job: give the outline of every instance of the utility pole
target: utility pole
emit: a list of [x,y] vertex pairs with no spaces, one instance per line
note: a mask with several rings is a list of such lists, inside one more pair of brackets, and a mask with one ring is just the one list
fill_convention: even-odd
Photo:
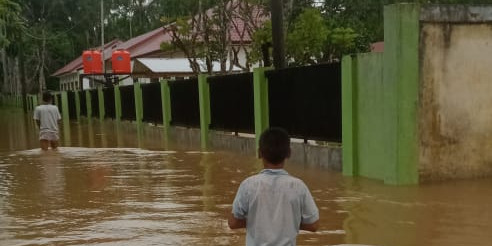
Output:
[[284,17],[283,12],[283,0],[270,0],[271,8],[272,30],[273,52],[273,62],[275,69],[280,69],[286,67],[285,54],[285,45],[284,26],[283,21]]
[[101,5],[101,15],[100,13],[101,21],[101,46],[102,52],[101,50],[102,61],[103,73],[107,72],[106,71],[105,64],[104,47],[104,13],[103,0],[100,1]]
[[[0,92],[7,92],[7,84],[8,78],[6,50],[4,44],[2,44],[1,51],[1,56],[3,72],[3,82],[0,87]],[[1,16],[0,25],[1,29],[0,30],[0,36],[5,39],[7,38],[6,35],[6,20],[4,16]]]

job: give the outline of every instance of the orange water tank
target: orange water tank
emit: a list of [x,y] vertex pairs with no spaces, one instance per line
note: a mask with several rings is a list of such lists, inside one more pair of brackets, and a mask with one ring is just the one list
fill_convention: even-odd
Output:
[[94,50],[88,50],[83,52],[82,56],[83,60],[83,69],[85,74],[89,74],[102,73],[102,57],[101,52]]
[[126,73],[131,73],[131,65],[130,54],[128,51],[124,50],[117,50],[112,52],[112,67],[113,73],[123,73],[128,74]]

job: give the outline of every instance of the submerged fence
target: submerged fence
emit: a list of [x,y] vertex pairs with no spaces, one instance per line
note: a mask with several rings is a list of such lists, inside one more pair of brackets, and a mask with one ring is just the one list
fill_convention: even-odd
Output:
[[210,99],[211,119],[210,128],[216,130],[221,130],[232,131],[236,133],[241,132],[250,133],[254,133],[254,109],[253,78],[253,73],[240,74],[211,77],[207,79],[210,87]]
[[104,103],[104,110],[105,114],[104,116],[105,118],[116,119],[115,99],[115,97],[114,88],[105,88],[103,89]]
[[[240,133],[255,133],[257,138],[262,131],[270,126],[283,127],[294,137],[306,140],[316,140],[341,142],[341,79],[340,64],[324,64],[315,66],[291,68],[272,71],[262,68],[255,69],[254,73],[247,73],[219,76],[207,76],[202,75],[197,78],[156,83],[130,85],[71,92],[57,93],[57,104],[68,104],[65,108],[69,111],[66,115],[71,119],[78,119],[82,116],[106,119],[124,120],[162,124],[166,126],[176,126],[200,128],[202,132],[202,141],[206,142],[208,131],[213,130]],[[65,98],[59,95],[65,93]]]
[[158,124],[162,124],[163,120],[161,92],[161,87],[160,83],[151,83],[147,84],[141,84],[142,91],[143,109],[143,121],[150,122]]
[[337,142],[341,142],[341,79],[340,64],[327,64],[305,67],[299,67],[280,70],[267,71],[266,75],[268,79],[269,105],[270,125],[285,128],[292,136],[306,140],[310,139],[317,140],[324,140]]
[[187,80],[181,80],[173,81],[169,83],[170,94],[171,114],[171,125],[178,126],[196,127],[200,127],[199,97],[198,84],[198,79],[189,79]]

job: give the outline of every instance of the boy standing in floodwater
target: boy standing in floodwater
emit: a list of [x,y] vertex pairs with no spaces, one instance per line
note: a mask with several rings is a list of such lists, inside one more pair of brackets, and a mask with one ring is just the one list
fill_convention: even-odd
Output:
[[39,128],[39,135],[40,145],[42,150],[47,150],[51,146],[52,150],[56,150],[58,146],[58,142],[59,138],[58,133],[58,122],[61,118],[59,111],[56,105],[52,105],[52,95],[48,92],[44,92],[42,96],[43,103],[35,108],[33,117],[36,121]]
[[233,203],[232,212],[227,223],[231,229],[246,228],[246,245],[273,245],[277,246],[290,245],[296,245],[296,238],[299,230],[315,231],[318,229],[319,215],[318,209],[309,190],[302,180],[291,176],[283,169],[285,161],[290,155],[290,138],[285,130],[278,128],[269,128],[260,136],[259,153],[265,168],[259,173],[244,180],[240,185]]

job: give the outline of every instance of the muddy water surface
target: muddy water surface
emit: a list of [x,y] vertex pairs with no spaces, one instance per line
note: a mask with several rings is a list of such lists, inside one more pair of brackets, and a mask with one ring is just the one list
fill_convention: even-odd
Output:
[[[62,147],[56,152],[42,152],[38,149],[37,132],[29,116],[14,110],[0,110],[0,245],[244,245],[244,230],[230,231],[225,219],[231,209],[230,205],[240,181],[261,169],[260,163],[253,157],[224,151],[212,150],[205,152],[153,138],[146,138],[133,131],[108,122],[102,125],[97,122],[65,123],[61,131]],[[321,230],[316,233],[302,233],[298,238],[298,245],[339,245],[346,244],[407,246],[420,245],[492,245],[492,179],[453,182],[403,187],[386,186],[370,180],[346,178],[337,173],[303,166],[295,163],[287,163],[286,170],[303,179],[311,189],[321,213]]]

